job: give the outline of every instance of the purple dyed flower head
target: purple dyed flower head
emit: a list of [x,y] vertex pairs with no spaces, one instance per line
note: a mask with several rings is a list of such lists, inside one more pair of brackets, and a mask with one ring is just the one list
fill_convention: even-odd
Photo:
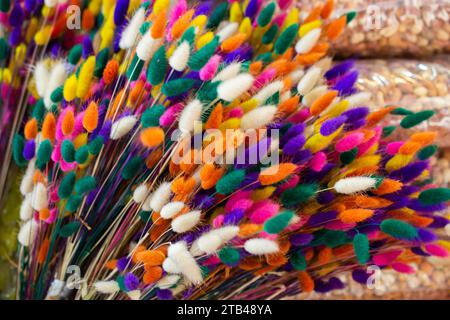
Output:
[[249,60],[252,56],[252,51],[251,47],[245,46],[243,46],[229,53],[225,56],[224,61],[226,63],[231,63],[235,61],[245,61]]
[[[198,71],[191,71],[185,75],[184,78],[198,80],[200,80],[200,76]],[[181,75],[180,76],[181,78]]]
[[91,205],[95,199],[96,196],[98,192],[98,188],[96,188],[90,192],[89,193],[86,198],[86,205]]
[[419,228],[418,231],[419,240],[422,242],[426,242],[426,243],[435,241],[437,240],[437,236],[432,232],[428,230],[423,228]]
[[281,136],[280,143],[282,146],[286,143],[292,138],[296,136],[300,135],[304,132],[305,124],[303,123],[299,123],[301,124],[296,124],[290,127],[286,132],[286,133]]
[[363,127],[366,123],[366,119],[362,118],[363,119],[356,120],[356,121],[351,123],[347,123],[344,128],[344,130],[349,131],[357,130],[358,129]]
[[206,1],[198,5],[195,11],[194,16],[195,17],[199,15],[207,15],[210,13],[212,6],[212,2],[210,1]]
[[308,170],[307,170],[302,178],[303,182],[314,182],[319,181],[325,178],[325,177],[336,165],[332,163],[328,163],[324,165],[320,171]]
[[428,162],[426,161],[419,161],[417,162],[411,163],[397,170],[392,171],[389,175],[390,178],[395,180],[399,180],[405,183],[411,182],[422,174],[422,172],[428,168]]
[[394,194],[389,194],[391,195],[385,195],[385,198],[390,201],[392,201],[392,204],[386,209],[392,210],[399,209],[404,207],[407,206],[410,200],[409,197],[405,196],[398,195]]
[[321,135],[325,136],[329,136],[335,132],[346,122],[347,118],[346,116],[340,116],[333,118],[326,121],[321,125],[320,130]]
[[303,164],[307,162],[312,156],[312,152],[306,148],[295,153],[294,157],[293,158],[293,162],[297,164]]
[[343,75],[352,69],[354,65],[354,61],[353,60],[350,60],[337,64],[327,71],[324,75],[327,80],[330,80],[339,77]]
[[82,44],[82,55],[84,59],[86,59],[91,55],[92,55],[94,51],[93,48],[91,38],[90,40],[89,36],[85,36],[83,39]]
[[240,186],[240,188],[248,187],[252,190],[261,186],[261,185],[258,180],[259,174],[259,172],[248,172]]
[[250,0],[246,8],[245,13],[245,17],[247,17],[251,18],[255,16],[258,10],[258,0]]
[[123,29],[123,26],[118,26],[115,31],[114,37],[113,40],[113,49],[114,53],[118,53],[121,50],[120,45],[120,41],[124,27]]
[[131,266],[131,259],[127,257],[123,257],[119,259],[118,260],[116,266],[117,269],[121,272],[125,270],[130,264]]
[[24,5],[25,9],[30,13],[36,8],[36,4],[37,4],[36,0],[25,0]]
[[325,191],[319,193],[316,199],[317,200],[319,204],[327,204],[334,200],[335,198],[335,196],[333,192],[329,191]]
[[53,43],[50,50],[51,51],[51,55],[53,58],[57,58],[59,56],[61,49],[61,45],[58,43]]
[[193,200],[192,201],[193,206],[197,208],[202,210],[210,208],[214,203],[215,200],[213,196],[211,195],[206,194],[202,193],[199,193],[195,195]]
[[282,150],[284,156],[285,155],[295,155],[304,145],[306,141],[306,140],[303,134],[295,136],[295,137],[290,139],[284,146]]
[[171,290],[167,289],[159,289],[156,293],[159,300],[171,300],[173,299],[173,295]]
[[127,290],[130,291],[136,290],[139,286],[139,278],[135,275],[132,273],[127,273],[124,278],[124,284]]
[[244,210],[240,209],[235,209],[225,215],[224,220],[224,224],[229,225],[233,225],[237,224],[241,221],[244,216]]
[[114,22],[116,26],[120,26],[125,22],[126,18],[127,11],[129,6],[129,0],[118,0],[116,4],[115,10],[114,13]]
[[12,27],[20,27],[22,24],[24,17],[24,13],[22,8],[20,2],[17,1],[13,7],[10,13],[9,18],[9,22]]
[[310,217],[306,224],[306,226],[310,226],[311,227],[320,225],[333,220],[337,218],[338,212],[336,211],[328,211],[326,212],[318,213],[311,216]]
[[420,247],[414,247],[410,249],[412,250],[411,251],[416,254],[420,256],[429,256],[431,255],[426,252]]
[[343,282],[338,278],[337,277],[333,277],[329,279],[328,284],[333,288],[331,289],[336,290],[343,289],[345,287]]
[[352,276],[353,280],[361,284],[367,284],[367,280],[368,280],[370,275],[364,270],[362,269],[355,269],[354,271],[353,269]]
[[99,133],[99,137],[100,135],[103,139],[104,143],[109,140],[111,130],[112,126],[112,122],[111,120],[107,120],[103,125]]
[[13,27],[9,37],[9,44],[12,46],[10,47],[15,47],[21,42],[22,38],[21,30],[20,26],[18,27]]
[[183,241],[184,241],[188,244],[190,244],[195,240],[196,236],[195,234],[191,232],[192,233],[188,233],[184,235],[179,239]]
[[314,288],[315,292],[322,293],[326,293],[331,291],[334,289],[330,283],[318,279],[314,281]]
[[314,237],[312,234],[296,234],[290,237],[290,242],[295,246],[301,246],[306,245],[312,241]]
[[445,203],[436,204],[432,205],[425,205],[421,203],[418,199],[411,199],[408,204],[407,207],[410,209],[420,212],[435,212],[444,210],[446,207]]
[[419,187],[412,185],[404,185],[400,190],[395,193],[396,194],[408,196],[406,195],[410,195],[419,191]]
[[433,221],[429,226],[428,224],[428,228],[444,228],[449,222],[450,221],[446,218],[442,216],[433,216]]
[[354,88],[353,87],[357,80],[359,75],[358,71],[351,71],[342,76],[338,79],[333,87],[333,89],[338,91],[339,95],[343,96],[348,95],[354,92]]
[[343,116],[347,117],[346,123],[350,124],[353,123],[358,120],[361,119],[365,118],[369,113],[369,108],[364,106],[360,106],[362,107],[356,107],[348,110],[342,113],[342,117]]
[[34,156],[36,147],[35,140],[31,139],[26,142],[26,143],[23,150],[23,157],[27,160],[31,160]]

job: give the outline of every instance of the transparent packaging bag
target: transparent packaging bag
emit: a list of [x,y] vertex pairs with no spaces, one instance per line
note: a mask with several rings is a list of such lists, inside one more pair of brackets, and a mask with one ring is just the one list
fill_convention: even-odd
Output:
[[[386,60],[360,60],[355,63],[355,67],[361,73],[357,85],[358,89],[369,92],[373,95],[368,106],[375,109],[385,105],[396,105],[415,112],[427,109],[432,109],[437,113],[431,119],[419,125],[417,129],[433,130],[438,132],[437,144],[441,147],[438,153],[431,158],[431,175],[435,184],[442,187],[448,187],[450,182],[450,61],[448,56],[443,55],[433,58],[433,62],[400,59]],[[411,275],[401,274],[388,270],[385,274],[388,285],[381,286],[377,291],[351,281],[351,274],[344,275],[342,280],[350,285],[347,288],[326,297],[325,299],[448,299],[450,285],[449,260],[425,259],[416,265],[417,272]],[[386,125],[399,125],[401,118],[390,117]],[[407,138],[405,131],[395,130],[393,138]],[[440,235],[445,239],[450,238],[450,227],[446,227],[446,234]],[[449,214],[443,211],[443,215]]]
[[[408,109],[414,112],[432,108],[436,113],[433,117],[417,126],[417,130],[428,130],[437,131],[439,135],[437,143],[440,147],[450,147],[450,64],[448,58],[443,58],[438,62],[427,62],[415,60],[394,59],[390,60],[360,60],[355,62],[355,68],[361,73],[357,83],[358,90],[370,92],[372,96],[368,107],[377,108],[387,105],[394,105]],[[402,117],[398,116],[391,116],[388,125],[399,125]],[[407,138],[406,134],[411,134],[405,130],[397,130],[393,133],[399,138]]]
[[342,289],[329,292],[324,294],[310,293],[301,293],[295,298],[303,300],[306,299],[332,300],[336,299],[349,300],[353,300],[357,299],[366,300],[393,299],[398,300],[421,299],[450,299],[450,261],[443,259],[432,259],[424,259],[418,263],[414,264],[416,271],[414,274],[402,274],[390,269],[383,269],[379,275],[366,285],[355,282],[352,278],[351,272],[345,273],[339,276],[340,280],[347,285]]
[[[431,174],[433,181],[436,185],[449,188],[450,186],[450,148],[441,148],[435,156],[430,159],[431,170]],[[449,233],[450,237],[450,227],[448,227]]]
[[[377,0],[335,0],[335,13],[338,17],[351,11],[356,12],[356,16],[349,24],[343,33],[333,45],[334,53],[340,57],[403,57],[407,56],[416,57],[423,57],[438,53],[450,53],[450,0],[389,0],[385,1]],[[310,7],[312,2],[301,0],[299,6],[303,8]]]

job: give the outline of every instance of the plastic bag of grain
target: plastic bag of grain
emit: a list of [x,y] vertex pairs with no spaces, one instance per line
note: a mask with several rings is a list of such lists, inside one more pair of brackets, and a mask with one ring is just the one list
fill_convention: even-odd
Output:
[[[439,63],[414,60],[395,59],[391,60],[360,60],[355,62],[355,67],[360,74],[357,84],[357,89],[371,93],[371,99],[368,106],[375,108],[387,105],[393,105],[405,108],[414,112],[432,108],[436,113],[433,117],[417,126],[417,129],[433,130],[439,133],[437,144],[441,147],[450,147],[450,63],[448,58],[441,58]],[[390,121],[389,125],[399,125],[402,117],[389,117]],[[407,138],[405,130],[397,130],[393,133],[402,138]]]
[[[342,57],[403,57],[408,56],[423,57],[438,53],[450,52],[450,0],[390,0],[386,1],[376,0],[334,0],[334,15],[339,16],[355,11],[356,15],[333,46],[336,55]],[[306,12],[313,6],[311,1],[300,0],[298,1],[301,12]]]
[[448,300],[450,297],[450,264],[448,259],[437,259],[431,258],[422,260],[414,264],[415,274],[404,274],[396,272],[391,269],[383,269],[376,277],[371,274],[372,279],[366,284],[358,283],[352,279],[352,272],[342,274],[338,277],[346,286],[340,290],[335,290],[324,294],[312,293],[302,293],[294,297],[299,300],[333,300],[337,299],[344,300],[368,300],[391,299],[399,300],[422,299],[443,299]]

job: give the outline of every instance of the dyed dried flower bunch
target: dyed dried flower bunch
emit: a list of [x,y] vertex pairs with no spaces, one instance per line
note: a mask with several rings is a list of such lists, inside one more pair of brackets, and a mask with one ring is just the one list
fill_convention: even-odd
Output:
[[[409,273],[415,270],[408,264],[423,255],[448,256],[449,242],[438,238],[435,231],[448,223],[438,214],[450,199],[450,190],[433,186],[428,178],[428,159],[435,151],[436,132],[417,132],[404,141],[394,141],[388,137],[395,130],[406,130],[434,116],[431,110],[413,112],[390,105],[371,112],[365,105],[369,95],[354,88],[358,75],[351,61],[334,65],[327,55],[329,43],[337,38],[355,14],[332,19],[333,0],[316,7],[304,20],[288,1],[233,1],[216,5],[207,2],[190,7],[185,0],[144,2],[129,0],[96,0],[83,7],[82,29],[65,39],[63,17],[68,4],[50,0],[30,10],[27,1],[9,6],[2,0],[5,30],[21,39],[34,17],[55,22],[34,30],[28,42],[35,46],[45,54],[31,65],[30,82],[14,86],[14,77],[3,79],[3,89],[9,92],[22,88],[27,92],[22,100],[28,112],[23,131],[14,136],[11,150],[16,164],[26,169],[20,187],[23,198],[20,213],[18,299],[66,298],[85,299],[242,299],[277,298],[302,292],[325,292],[342,287],[338,273],[351,270],[357,282],[366,282],[368,265]],[[402,116],[400,127],[381,126],[382,119]],[[75,266],[80,272],[80,279],[70,284],[68,276]],[[12,24],[12,16],[21,16],[23,24]],[[43,47],[58,48],[57,54],[47,53]]]

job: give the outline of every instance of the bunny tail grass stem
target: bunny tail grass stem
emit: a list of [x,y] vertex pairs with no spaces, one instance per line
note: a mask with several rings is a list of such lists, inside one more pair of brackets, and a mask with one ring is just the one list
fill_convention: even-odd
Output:
[[[11,150],[12,140],[14,135],[17,131],[20,124],[21,119],[23,119],[26,109],[23,105],[25,100],[25,95],[30,93],[26,92],[28,83],[30,79],[31,73],[30,67],[26,72],[25,78],[20,95],[19,102],[17,105],[18,112],[16,112],[13,121],[13,125],[11,129],[11,133],[7,145],[5,152],[5,158],[4,158],[1,166],[0,183],[0,207],[4,207],[3,206],[4,197],[6,196],[4,188],[6,184],[6,180],[11,160]],[[31,63],[34,63],[37,53],[39,47],[35,46],[30,60]],[[45,25],[47,21],[48,16],[45,16],[42,22],[41,27]],[[47,44],[41,51],[40,60],[44,55]],[[15,69],[13,73],[13,78],[17,71]],[[52,26],[55,22],[56,16],[52,23]],[[7,105],[9,102],[9,95],[7,99]]]

